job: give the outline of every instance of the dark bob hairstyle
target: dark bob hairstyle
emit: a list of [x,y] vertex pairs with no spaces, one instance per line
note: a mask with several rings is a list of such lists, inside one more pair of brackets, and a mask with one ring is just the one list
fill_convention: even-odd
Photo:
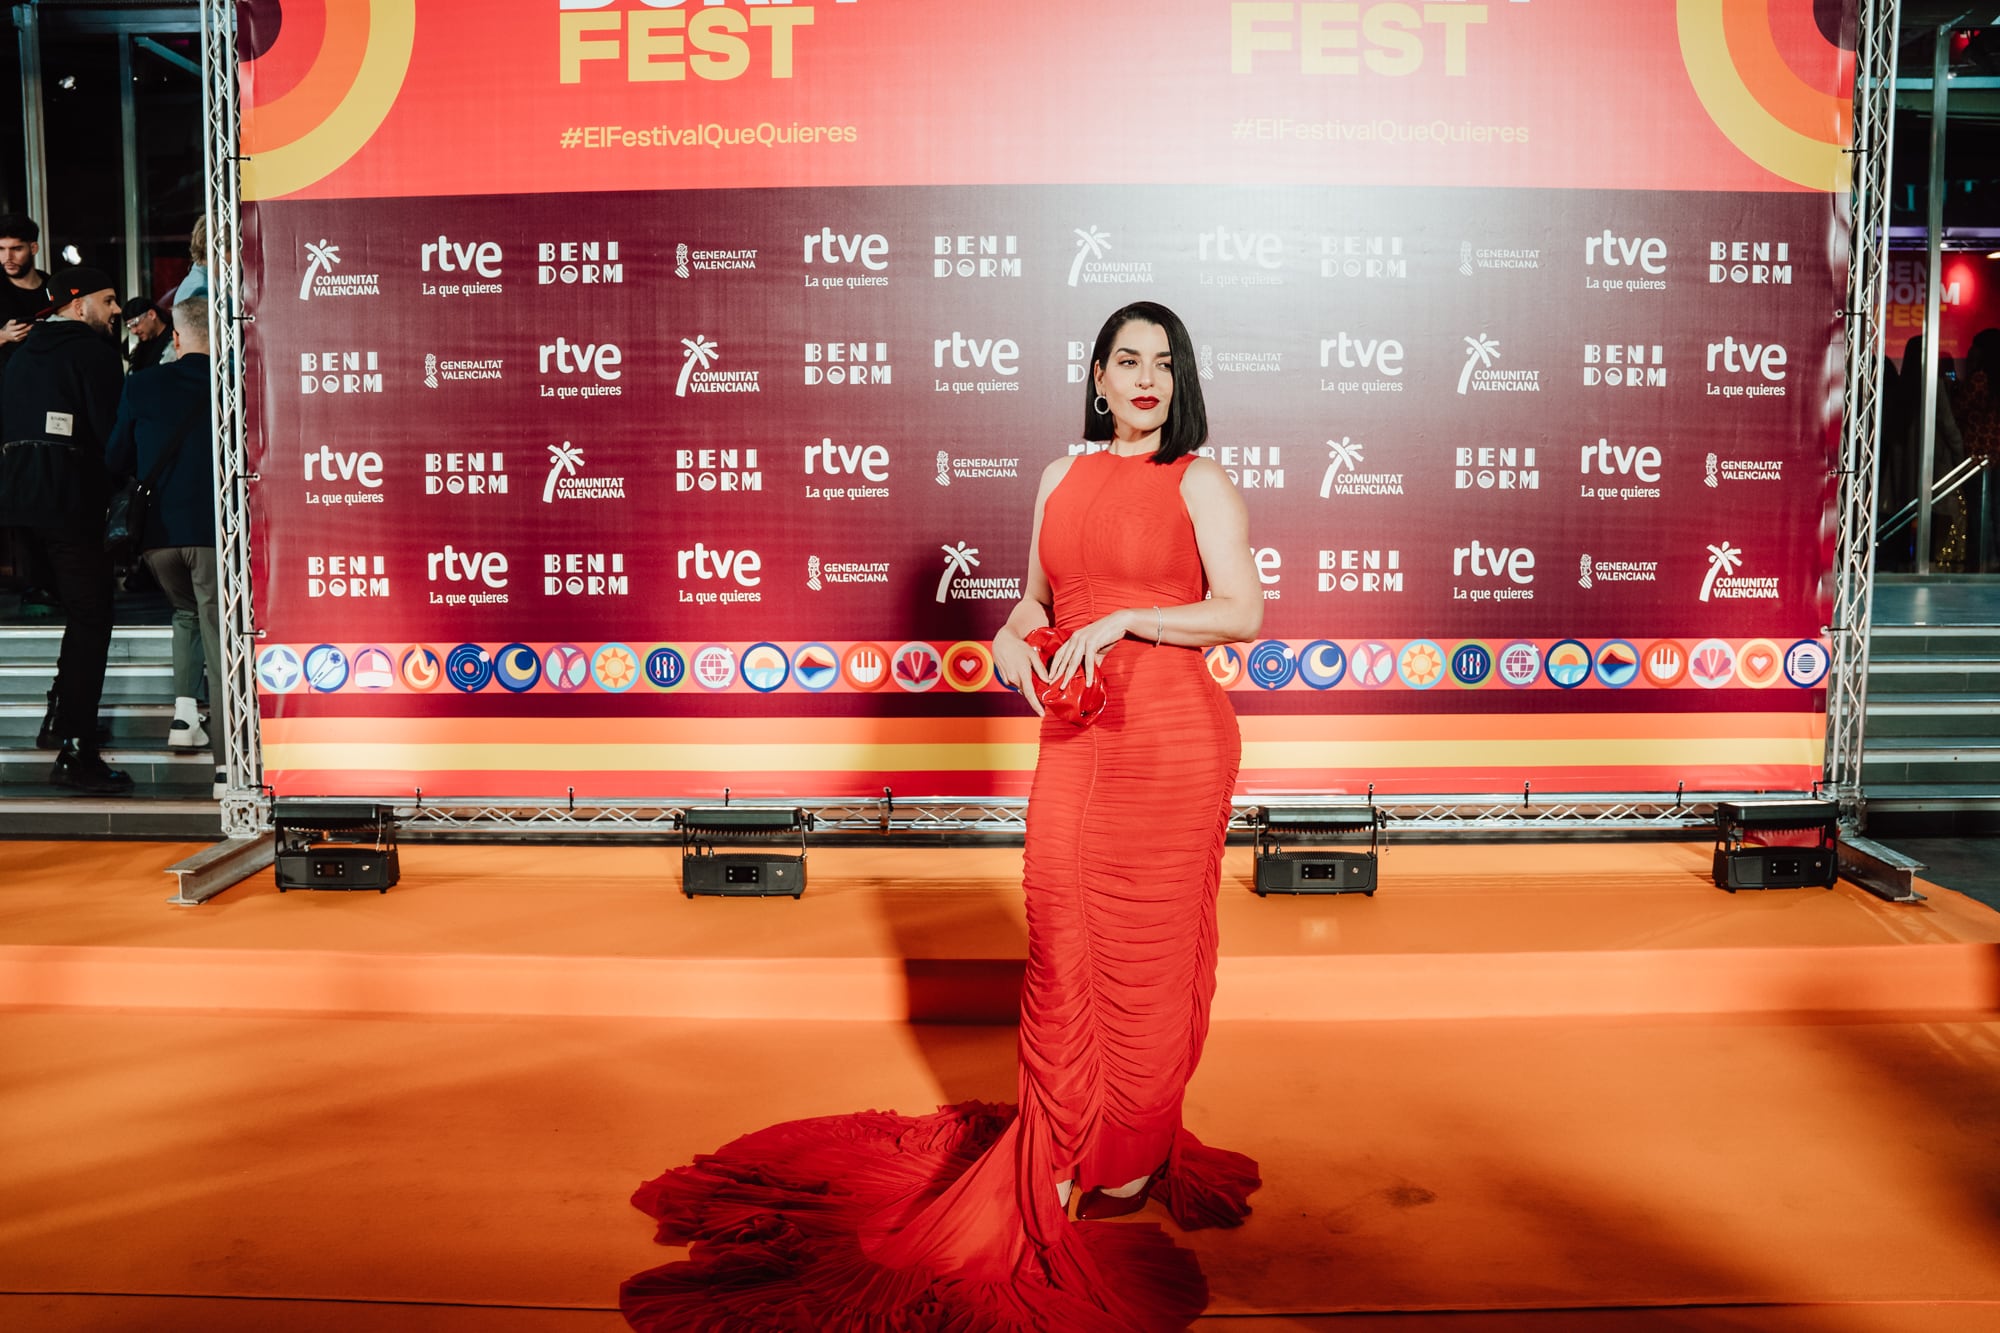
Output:
[[1137,321],[1155,325],[1166,331],[1173,386],[1168,416],[1159,434],[1159,444],[1150,461],[1164,465],[1199,450],[1208,440],[1208,424],[1194,347],[1185,325],[1173,311],[1154,302],[1138,301],[1113,312],[1096,337],[1091,359],[1092,374],[1085,379],[1084,440],[1098,442],[1114,439],[1114,419],[1109,413],[1096,410],[1095,372],[1106,363],[1115,335],[1126,323]]

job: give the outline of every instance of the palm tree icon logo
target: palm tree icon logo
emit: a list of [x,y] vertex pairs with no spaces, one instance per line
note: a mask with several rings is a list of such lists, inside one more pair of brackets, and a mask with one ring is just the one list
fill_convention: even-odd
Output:
[[1466,395],[1475,368],[1490,368],[1501,353],[1499,344],[1483,333],[1477,337],[1466,337],[1464,341],[1468,349],[1468,358],[1460,376],[1457,388],[1458,395]]
[[1708,602],[1717,576],[1734,573],[1740,566],[1743,552],[1725,541],[1706,548],[1710,556],[1710,566],[1703,583],[1700,598],[1701,602]]
[[323,271],[329,271],[339,263],[339,248],[323,239],[316,243],[306,243],[305,248],[309,262],[303,277],[299,294],[301,300],[309,299],[315,278]]
[[1342,437],[1339,441],[1327,440],[1330,461],[1324,473],[1320,491],[1320,498],[1330,498],[1333,484],[1338,473],[1345,469],[1350,471],[1357,470],[1363,459],[1362,446],[1351,442],[1350,437]]
[[971,570],[979,565],[978,548],[971,548],[962,540],[954,546],[946,545],[941,547],[946,562],[946,566],[937,588],[935,600],[941,604],[946,602],[951,582],[955,575],[969,575]]
[[1103,258],[1110,248],[1111,236],[1094,227],[1073,229],[1078,239],[1078,249],[1068,276],[1067,285],[1074,287],[1078,285],[1082,267],[1086,260]]
[[718,346],[703,335],[698,334],[693,337],[680,340],[684,349],[684,363],[677,383],[676,396],[685,396],[693,372],[697,369],[707,369],[715,360],[719,351]]
[[543,503],[552,503],[559,479],[564,476],[575,476],[585,460],[581,449],[566,441],[559,445],[548,446],[551,459],[551,467],[545,483],[542,499]]

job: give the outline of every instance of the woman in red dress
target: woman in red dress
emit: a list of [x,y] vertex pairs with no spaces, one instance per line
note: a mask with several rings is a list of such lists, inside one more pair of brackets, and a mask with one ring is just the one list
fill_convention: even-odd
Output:
[[[633,1201],[659,1221],[661,1241],[691,1246],[690,1259],[628,1280],[621,1303],[635,1327],[662,1330],[1160,1330],[1184,1328],[1206,1306],[1206,1284],[1192,1256],[1151,1225],[1097,1225],[1157,1199],[1182,1228],[1239,1225],[1259,1179],[1248,1157],[1203,1145],[1180,1125],[1183,1094],[1206,1037],[1215,974],[1218,873],[1241,746],[1234,714],[1199,650],[1255,637],[1263,615],[1242,500],[1219,465],[1197,454],[1207,430],[1192,342],[1173,312],[1145,301],[1115,312],[1095,341],[1084,437],[1107,448],[1050,464],[1037,493],[1026,594],[994,639],[995,664],[1040,714],[1042,692],[1083,679],[1106,688],[1105,707],[1085,727],[1046,712],[1028,814],[1024,875],[1030,944],[1020,1018],[1019,1110],[967,1102],[921,1118],[879,1113],[796,1122],[757,1132],[642,1187]],[[1046,662],[1025,640],[1049,625],[1066,638]]]

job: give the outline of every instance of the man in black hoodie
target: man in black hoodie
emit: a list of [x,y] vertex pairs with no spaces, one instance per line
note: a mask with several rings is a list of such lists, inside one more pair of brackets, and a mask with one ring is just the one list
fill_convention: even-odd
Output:
[[103,461],[123,388],[123,365],[114,334],[119,308],[109,275],[91,268],[70,268],[56,274],[50,285],[56,312],[34,326],[7,363],[0,396],[0,521],[33,528],[45,542],[52,579],[67,615],[42,743],[61,747],[50,777],[53,784],[100,795],[130,792],[129,775],[109,768],[98,753],[97,717],[113,623],[111,562],[104,549],[103,531],[108,485]]

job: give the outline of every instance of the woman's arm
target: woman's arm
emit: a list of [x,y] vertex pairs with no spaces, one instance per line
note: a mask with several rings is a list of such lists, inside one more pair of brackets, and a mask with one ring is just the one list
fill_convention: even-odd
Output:
[[1172,606],[1123,608],[1072,634],[1050,663],[1050,678],[1066,682],[1079,665],[1092,680],[1095,667],[1112,645],[1128,635],[1141,640],[1198,648],[1253,639],[1261,627],[1264,603],[1249,545],[1247,511],[1240,494],[1221,467],[1210,459],[1198,457],[1187,467],[1180,490],[1195,529],[1196,543],[1211,593],[1206,600]]
[[[1074,461],[1067,455],[1048,464],[1043,473],[1034,506],[1027,574],[1024,583],[1024,595],[994,637],[993,654],[1003,677],[1019,686],[1034,677],[1048,678],[1038,653],[1026,646],[1025,637],[1035,629],[1052,624],[1052,590],[1039,558],[1039,540],[1046,500]],[[1020,690],[1038,715],[1044,710],[1033,690]]]

